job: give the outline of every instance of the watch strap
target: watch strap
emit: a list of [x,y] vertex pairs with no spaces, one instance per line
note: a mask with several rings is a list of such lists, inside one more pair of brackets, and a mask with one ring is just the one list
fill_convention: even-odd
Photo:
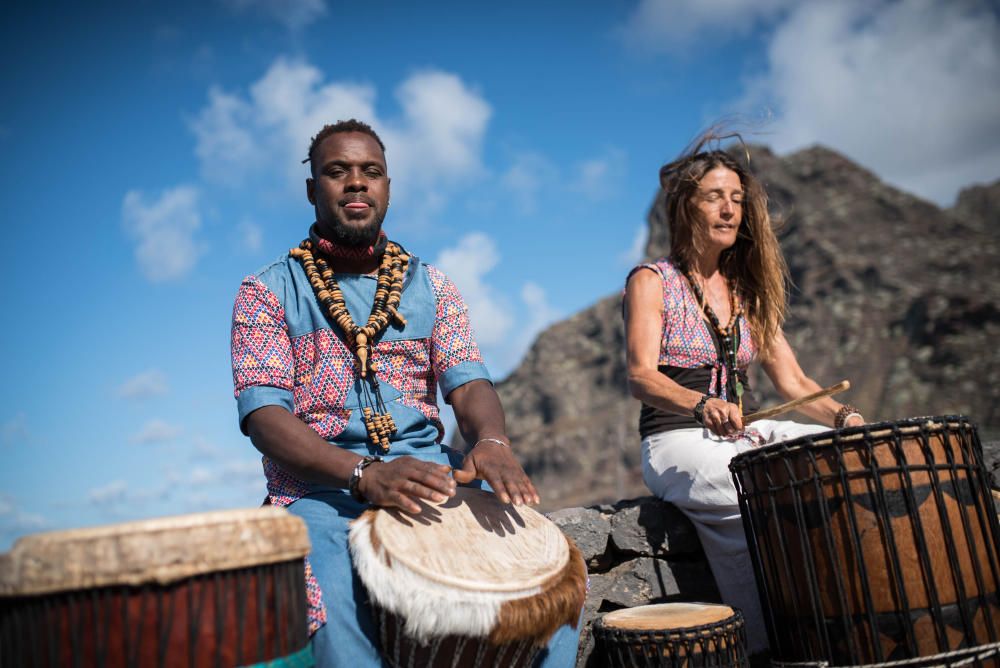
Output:
[[700,424],[704,424],[704,410],[706,402],[712,397],[708,394],[704,394],[693,409],[693,418]]

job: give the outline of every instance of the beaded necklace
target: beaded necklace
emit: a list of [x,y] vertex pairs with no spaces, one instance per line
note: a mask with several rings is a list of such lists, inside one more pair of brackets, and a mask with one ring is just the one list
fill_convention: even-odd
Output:
[[694,294],[717,336],[721,347],[720,359],[726,367],[728,377],[733,379],[735,391],[741,415],[743,411],[742,404],[743,387],[737,372],[737,350],[739,338],[739,328],[738,321],[742,313],[742,305],[737,301],[735,289],[729,288],[731,314],[729,322],[723,327],[704,295],[699,284],[689,270],[684,270],[684,274],[692,288]]
[[381,396],[371,348],[377,338],[387,327],[391,318],[399,327],[406,327],[406,321],[398,311],[404,279],[408,266],[409,256],[400,246],[390,241],[386,244],[377,274],[376,290],[370,315],[365,326],[356,325],[348,311],[344,297],[333,271],[322,257],[313,256],[314,244],[309,238],[289,251],[289,255],[300,262],[318,300],[326,307],[330,320],[342,330],[355,357],[356,368],[362,379],[364,423],[370,440],[385,453],[390,449],[389,437],[396,432],[396,426]]

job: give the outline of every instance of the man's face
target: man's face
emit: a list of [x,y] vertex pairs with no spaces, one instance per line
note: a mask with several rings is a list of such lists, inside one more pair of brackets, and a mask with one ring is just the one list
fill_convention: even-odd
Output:
[[376,140],[368,134],[357,132],[339,132],[329,136],[316,148],[312,162],[313,178],[307,179],[307,196],[315,211],[320,235],[338,244],[352,246],[371,245],[376,241],[389,203],[389,181],[384,154]]

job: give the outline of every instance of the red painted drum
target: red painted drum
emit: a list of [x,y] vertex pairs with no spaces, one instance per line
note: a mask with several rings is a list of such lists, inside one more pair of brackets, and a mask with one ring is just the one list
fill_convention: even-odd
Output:
[[738,455],[731,462],[763,605],[774,663],[849,665],[899,662],[903,665],[997,665],[1000,648],[1000,551],[1000,532],[976,428],[962,416],[943,416],[879,423],[811,435]]
[[34,535],[19,539],[10,552],[0,555],[0,666],[239,666],[275,661],[275,665],[312,665],[307,628],[304,559],[310,547],[304,523],[282,509],[268,508],[212,512]]

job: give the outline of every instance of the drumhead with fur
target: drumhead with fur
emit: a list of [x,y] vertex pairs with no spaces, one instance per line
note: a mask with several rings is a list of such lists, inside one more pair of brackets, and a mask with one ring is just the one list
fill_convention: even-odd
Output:
[[[539,595],[565,580],[565,572],[570,566],[571,549],[564,535],[551,521],[528,507],[501,504],[492,493],[460,487],[456,496],[440,504],[424,503],[421,513],[415,515],[394,509],[369,510],[351,524],[350,547],[356,568],[374,603],[406,619],[406,632],[421,640],[449,634],[486,636],[492,633],[504,604]],[[573,584],[560,586],[575,589]]]

